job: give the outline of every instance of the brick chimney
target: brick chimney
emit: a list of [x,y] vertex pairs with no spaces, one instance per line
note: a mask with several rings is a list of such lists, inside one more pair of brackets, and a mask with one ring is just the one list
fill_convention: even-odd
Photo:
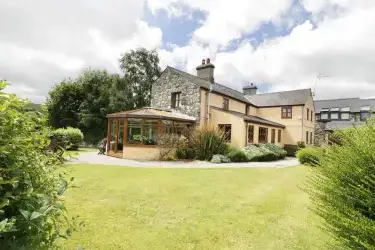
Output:
[[245,96],[247,96],[256,95],[257,91],[257,87],[252,83],[250,85],[243,87],[243,92]]
[[207,60],[203,59],[202,62],[203,63],[196,68],[198,77],[203,78],[211,82],[212,83],[214,83],[214,70],[215,66],[211,63],[210,58],[207,58]]

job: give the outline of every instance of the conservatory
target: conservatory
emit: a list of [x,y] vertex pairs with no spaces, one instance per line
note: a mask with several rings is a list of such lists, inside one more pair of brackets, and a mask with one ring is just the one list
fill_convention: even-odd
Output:
[[179,113],[167,110],[163,110],[154,108],[146,107],[146,108],[110,114],[107,115],[108,120],[107,141],[107,147],[106,149],[107,155],[121,158],[141,160],[157,160],[159,157],[160,150],[158,146],[158,138],[165,133],[172,133],[182,135],[186,135],[192,126],[194,126],[196,119],[192,117]]

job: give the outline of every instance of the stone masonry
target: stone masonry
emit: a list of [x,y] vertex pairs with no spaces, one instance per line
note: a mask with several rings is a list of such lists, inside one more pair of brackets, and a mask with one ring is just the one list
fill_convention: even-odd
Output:
[[[167,68],[160,78],[155,81],[152,86],[151,97],[151,107],[169,110],[174,110],[182,113],[196,118],[198,124],[200,117],[200,102],[201,98],[200,89],[196,84]],[[180,105],[178,108],[174,109],[171,108],[171,95],[175,92],[181,92],[180,97]]]

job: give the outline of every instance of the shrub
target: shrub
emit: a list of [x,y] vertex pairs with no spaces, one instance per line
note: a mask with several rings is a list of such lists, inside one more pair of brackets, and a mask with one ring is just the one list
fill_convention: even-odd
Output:
[[317,214],[325,219],[326,225],[324,228],[345,248],[352,249],[375,249],[375,168],[375,122],[371,118],[366,125],[357,127],[347,132],[346,130],[338,132],[340,136],[341,145],[335,144],[327,147],[327,152],[322,159],[320,165],[314,169],[315,173],[309,182],[307,190],[310,194],[314,205],[314,209]]
[[184,148],[187,147],[187,139],[183,136],[175,134],[164,134],[159,138],[158,143],[158,145],[160,150],[159,159],[162,160],[175,160],[179,157],[175,157],[177,156],[177,151],[179,151],[180,156],[184,156],[182,155],[185,154],[180,151]]
[[184,148],[177,149],[176,151],[176,155],[177,159],[188,159],[190,160],[195,159],[196,155],[194,149],[188,147],[184,147]]
[[192,141],[193,147],[199,160],[211,160],[212,156],[216,154],[224,154],[227,147],[226,143],[225,134],[217,128],[212,128],[207,126],[201,127],[203,128],[198,128],[194,131]]
[[69,128],[61,128],[57,129],[52,132],[52,138],[56,140],[57,145],[62,147],[65,149],[70,149],[75,150],[79,148],[79,146],[83,141],[84,137],[82,132],[77,128],[67,127]]
[[300,163],[303,164],[307,165],[314,166],[320,165],[320,162],[324,154],[324,150],[323,148],[315,147],[308,147],[298,151],[296,155]]
[[229,163],[231,162],[228,156],[217,154],[218,155],[214,155],[211,160],[212,163]]
[[[63,163],[58,155],[48,150],[50,142],[48,138],[49,130],[46,125],[46,119],[42,113],[31,111],[27,112],[24,108],[25,103],[15,95],[0,93],[0,171],[0,249],[52,249],[56,238],[69,236],[73,229],[70,225],[61,196],[65,191],[69,182],[62,179],[65,175],[61,167]],[[0,81],[0,91],[7,85]]]
[[268,144],[264,144],[264,147],[273,152],[276,154],[278,159],[284,159],[286,157],[287,153],[279,144],[275,144],[269,143]]
[[284,145],[284,150],[288,153],[285,155],[293,157],[295,156],[297,151],[298,151],[298,149],[296,145]]
[[298,141],[297,144],[297,151],[303,148],[306,148],[305,142],[301,141]]
[[244,148],[245,153],[248,159],[248,161],[260,161],[263,155],[262,151],[259,149],[259,145],[253,144],[251,144]]
[[235,149],[230,152],[229,152],[227,156],[228,156],[231,162],[247,162],[249,161],[247,156],[244,150],[236,149]]

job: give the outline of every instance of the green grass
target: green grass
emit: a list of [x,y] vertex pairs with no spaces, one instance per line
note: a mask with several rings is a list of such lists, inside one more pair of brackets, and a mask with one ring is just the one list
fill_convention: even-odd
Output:
[[67,249],[74,249],[80,244],[86,249],[327,249],[327,244],[331,239],[318,228],[322,221],[308,209],[310,201],[307,194],[299,188],[311,173],[309,168],[303,166],[279,169],[154,169],[93,165],[68,166],[72,170],[70,174],[76,178],[75,184],[81,187],[70,189],[66,197],[68,209],[71,215],[79,214],[86,224],[86,228],[80,232],[75,232],[70,240],[62,242]]

